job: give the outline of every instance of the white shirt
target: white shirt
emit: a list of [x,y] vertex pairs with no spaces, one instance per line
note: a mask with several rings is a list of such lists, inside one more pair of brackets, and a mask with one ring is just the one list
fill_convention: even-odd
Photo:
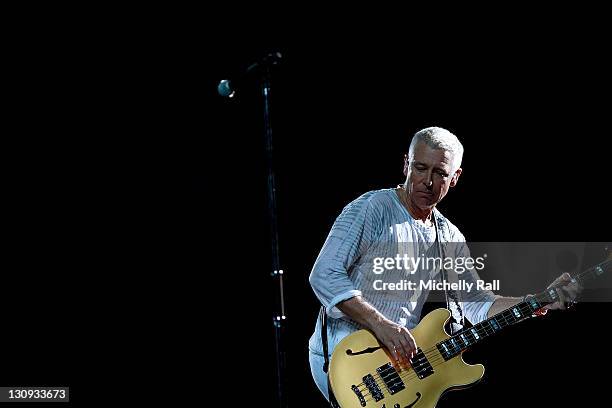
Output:
[[[397,258],[439,257],[435,228],[413,218],[401,202],[394,188],[367,192],[346,206],[336,220],[312,269],[309,280],[315,294],[326,309],[328,317],[328,351],[330,356],[338,342],[347,335],[363,327],[342,313],[336,306],[340,302],[359,295],[389,319],[410,329],[415,327],[420,320],[421,311],[430,291],[418,286],[421,281],[441,280],[440,270],[434,267],[424,267],[424,263],[410,272],[405,263],[399,268],[390,268],[380,272],[380,259]],[[474,324],[485,320],[489,309],[496,297],[492,292],[481,290],[461,291],[463,313]],[[443,249],[445,257],[469,257],[469,249],[461,232],[435,209],[439,227],[440,240],[450,251]],[[315,330],[309,341],[309,350],[322,355],[320,319],[317,319]],[[415,290],[379,290],[382,282],[393,283],[408,281],[414,282]],[[479,278],[475,270],[470,269],[460,275],[463,280],[474,283]],[[374,273],[375,265],[379,267]]]

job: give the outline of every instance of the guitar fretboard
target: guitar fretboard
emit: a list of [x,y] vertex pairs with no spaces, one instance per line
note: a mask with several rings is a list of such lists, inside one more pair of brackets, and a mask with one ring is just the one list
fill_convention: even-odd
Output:
[[[547,305],[554,303],[559,300],[559,295],[557,290],[558,286],[551,286],[550,288],[515,305],[505,310],[486,320],[461,331],[436,345],[437,349],[446,360],[453,358],[474,344],[489,336],[494,334],[504,328],[526,319],[532,317],[536,311]],[[612,268],[612,260],[608,260],[571,277],[581,284],[608,271]]]

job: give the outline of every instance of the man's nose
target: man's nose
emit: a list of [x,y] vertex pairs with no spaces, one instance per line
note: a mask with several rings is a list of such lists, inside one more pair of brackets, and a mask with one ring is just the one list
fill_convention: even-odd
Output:
[[432,173],[430,172],[429,171],[423,181],[423,183],[427,188],[431,190],[433,186]]

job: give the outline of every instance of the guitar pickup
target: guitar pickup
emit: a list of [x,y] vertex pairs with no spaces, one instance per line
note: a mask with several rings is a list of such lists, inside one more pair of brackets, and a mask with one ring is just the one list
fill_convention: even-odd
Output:
[[405,385],[396,370],[391,363],[389,363],[377,368],[377,372],[383,380],[390,394],[392,395],[404,389]]
[[415,356],[410,361],[413,368],[415,372],[420,379],[424,379],[434,373],[433,368],[423,352],[419,347]]

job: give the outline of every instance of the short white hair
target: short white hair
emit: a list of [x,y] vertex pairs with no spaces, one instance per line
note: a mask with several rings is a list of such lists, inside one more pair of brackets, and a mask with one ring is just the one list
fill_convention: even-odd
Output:
[[413,137],[409,149],[409,158],[412,158],[415,145],[419,142],[423,142],[433,149],[441,149],[449,152],[453,155],[452,172],[453,174],[461,165],[464,149],[458,138],[452,133],[444,128],[436,127],[429,127],[418,131]]

